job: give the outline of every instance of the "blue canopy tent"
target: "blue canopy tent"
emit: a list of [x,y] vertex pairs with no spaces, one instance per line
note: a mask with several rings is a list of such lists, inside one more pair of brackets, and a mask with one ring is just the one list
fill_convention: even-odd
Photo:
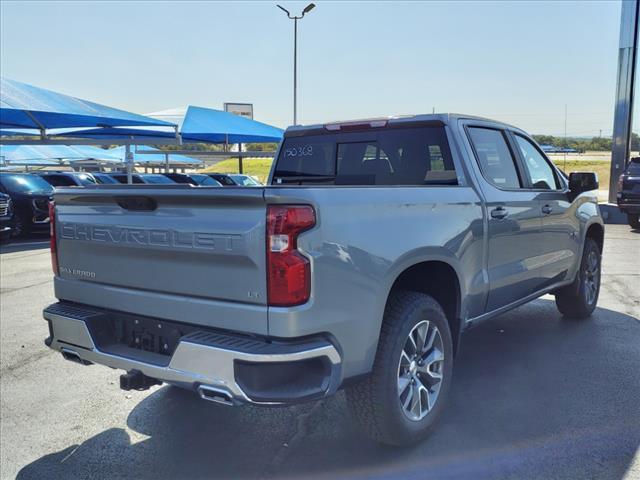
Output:
[[49,129],[87,127],[98,127],[102,128],[118,126],[153,126],[176,127],[171,123],[109,107],[37,87],[3,77],[0,77],[0,129],[36,129],[44,136]]
[[189,141],[232,144],[237,143],[256,143],[279,142],[283,135],[283,130],[276,127],[227,112],[195,106],[189,106],[181,130],[182,141]]
[[[273,126],[223,111],[195,106],[189,106],[182,122],[180,134],[184,142],[228,143],[226,144],[279,142],[283,135],[283,130]],[[134,139],[148,137],[169,137],[173,135],[170,130],[159,128],[128,128],[117,128],[85,129],[76,129],[59,133],[58,136],[72,136],[76,138],[104,138],[108,139],[127,138]]]
[[[183,109],[174,109],[156,113],[151,115],[169,119],[180,126],[180,134],[182,142],[202,142],[224,144],[238,144],[239,170],[242,174],[242,143],[255,143],[280,142],[283,135],[283,130],[273,126],[223,111],[195,106],[189,106],[183,115]],[[116,128],[85,129],[63,132],[59,136],[71,136],[77,138],[101,138],[107,140],[128,139],[131,144],[137,140],[142,144],[150,138],[157,140],[172,136],[171,130],[160,127],[114,127]]]
[[[37,87],[2,77],[0,81],[0,130],[27,129],[34,129],[39,132],[42,144],[48,142],[47,133],[51,129],[84,128],[145,127],[151,126],[170,128],[174,128],[177,136],[177,127],[172,123],[120,110]],[[130,184],[131,180],[132,162],[127,154],[127,168]]]

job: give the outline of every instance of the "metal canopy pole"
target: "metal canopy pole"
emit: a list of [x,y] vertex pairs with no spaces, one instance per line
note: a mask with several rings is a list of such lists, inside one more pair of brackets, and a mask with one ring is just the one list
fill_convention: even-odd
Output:
[[242,174],[243,174],[243,167],[242,148],[242,143],[239,143],[238,146],[239,169],[239,173]]
[[619,177],[624,171],[630,155],[633,107],[638,37],[638,26],[640,6],[640,0],[622,0],[618,64],[617,85],[615,105],[612,150],[609,191],[609,202],[614,204],[617,200],[617,182]]
[[133,154],[131,151],[131,146],[128,142],[125,146],[126,155],[125,153],[125,161],[127,173],[127,183],[132,185],[133,181],[132,178],[134,162],[133,158]]
[[169,154],[167,153],[165,153],[165,172],[168,173],[169,173]]

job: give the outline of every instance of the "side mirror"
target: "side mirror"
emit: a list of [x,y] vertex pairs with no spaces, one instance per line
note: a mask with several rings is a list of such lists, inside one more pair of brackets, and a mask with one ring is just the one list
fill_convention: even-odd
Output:
[[599,189],[599,181],[596,173],[592,172],[574,172],[569,174],[569,188],[574,198],[584,192],[595,190]]

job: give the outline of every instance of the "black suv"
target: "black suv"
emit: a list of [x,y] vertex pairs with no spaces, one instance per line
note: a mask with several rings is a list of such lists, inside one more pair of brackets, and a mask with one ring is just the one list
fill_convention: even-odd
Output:
[[3,193],[0,193],[0,240],[4,240],[10,237],[12,228],[13,218],[13,207],[11,198],[7,195]]
[[49,171],[43,171],[39,172],[34,172],[34,174],[40,176],[54,187],[79,186],[95,185],[96,181],[91,174],[82,172],[71,172]]
[[619,178],[618,185],[617,202],[620,210],[627,215],[628,222],[631,227],[635,229],[640,229],[640,157],[633,157],[627,167],[625,171]]
[[22,173],[0,173],[0,192],[7,194],[11,197],[14,211],[13,236],[23,236],[32,231],[49,231],[49,202],[52,198],[53,187],[39,176]]

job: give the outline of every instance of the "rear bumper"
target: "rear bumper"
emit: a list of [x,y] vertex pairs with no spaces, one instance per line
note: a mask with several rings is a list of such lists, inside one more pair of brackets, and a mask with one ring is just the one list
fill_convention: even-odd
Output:
[[[135,316],[69,303],[55,303],[42,312],[50,327],[50,337],[44,342],[51,348],[62,353],[65,358],[86,364],[95,363],[127,371],[138,370],[148,377],[196,391],[205,399],[231,404],[247,403],[272,405],[296,403],[320,398],[335,393],[341,381],[341,358],[334,344],[323,338],[282,342],[189,327],[189,332],[178,339],[170,355],[137,349],[104,340],[110,335],[105,328],[117,318],[138,323]],[[145,318],[140,323],[152,321],[168,329],[176,326],[163,321]]]

